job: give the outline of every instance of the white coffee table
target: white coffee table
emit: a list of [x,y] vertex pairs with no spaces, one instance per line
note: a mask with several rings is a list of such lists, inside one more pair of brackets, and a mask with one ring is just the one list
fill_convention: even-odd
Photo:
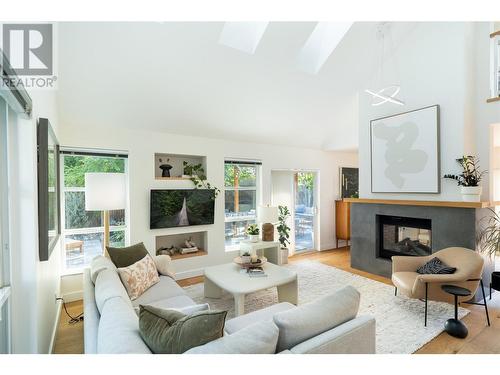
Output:
[[223,289],[233,295],[235,302],[235,312],[236,316],[244,314],[244,309],[245,295],[251,293],[266,289],[273,287],[277,287],[279,302],[289,302],[296,305],[298,298],[298,294],[297,273],[288,269],[269,263],[264,264],[263,268],[268,277],[250,277],[246,274],[240,272],[240,267],[233,263],[229,263],[205,268],[204,275],[204,296],[210,298],[221,298]]

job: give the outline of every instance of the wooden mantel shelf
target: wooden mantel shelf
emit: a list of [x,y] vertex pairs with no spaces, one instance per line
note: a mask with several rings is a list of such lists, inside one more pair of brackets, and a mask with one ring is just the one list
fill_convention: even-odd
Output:
[[344,198],[344,201],[352,203],[380,204],[397,205],[419,206],[438,207],[444,207],[467,208],[483,208],[494,207],[498,202],[474,202],[452,201],[434,201],[412,200],[397,200],[375,199],[351,198]]

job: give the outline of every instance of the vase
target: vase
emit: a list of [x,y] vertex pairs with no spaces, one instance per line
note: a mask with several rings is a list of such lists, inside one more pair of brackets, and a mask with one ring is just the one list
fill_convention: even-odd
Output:
[[462,201],[466,202],[480,202],[482,190],[482,186],[461,186]]
[[241,258],[241,260],[243,264],[247,264],[251,262],[251,256],[249,255],[242,255]]
[[170,171],[173,167],[172,165],[168,164],[163,164],[158,167],[162,170],[162,177],[171,177],[170,172]]
[[255,235],[248,235],[250,242],[258,242],[259,240],[259,235],[257,234]]
[[287,248],[280,248],[281,264],[287,264],[288,262],[289,253],[289,249]]

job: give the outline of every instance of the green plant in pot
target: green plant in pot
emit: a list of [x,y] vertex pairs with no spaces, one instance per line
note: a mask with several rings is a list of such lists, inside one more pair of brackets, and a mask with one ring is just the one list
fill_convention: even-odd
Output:
[[457,175],[453,174],[445,174],[444,178],[456,180],[461,189],[462,200],[468,202],[479,202],[480,200],[482,189],[480,183],[487,171],[480,171],[479,162],[478,158],[474,156],[467,156],[465,155],[455,161],[463,168],[461,173]]
[[[477,237],[478,251],[489,256],[493,264],[495,264],[495,259],[496,255],[500,254],[500,215],[493,209],[489,208],[491,215],[483,217],[480,221],[479,224],[480,229]],[[500,272],[497,271],[492,273],[490,287],[500,292]]]
[[259,238],[259,234],[260,232],[259,228],[257,224],[251,224],[247,227],[246,232],[247,236],[248,235],[250,241],[253,242],[258,242]]
[[479,233],[477,237],[478,248],[480,252],[487,255],[491,258],[494,258],[500,251],[500,216],[494,209],[488,208],[491,214],[482,218],[479,223],[480,228]]
[[284,251],[283,258],[283,263],[287,263],[288,254],[289,252],[286,244],[290,244],[289,238],[290,236],[290,228],[287,224],[287,220],[291,215],[289,210],[287,206],[278,206],[279,211],[278,220],[278,224],[277,228],[279,239],[282,251]]

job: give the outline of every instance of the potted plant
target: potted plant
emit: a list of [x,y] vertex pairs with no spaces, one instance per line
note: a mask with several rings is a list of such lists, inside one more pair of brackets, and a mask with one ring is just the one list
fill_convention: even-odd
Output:
[[248,252],[244,252],[241,256],[241,260],[243,264],[247,264],[251,262],[251,254]]
[[464,156],[456,160],[462,168],[462,173],[458,175],[450,174],[443,175],[447,178],[455,180],[461,188],[462,200],[468,202],[479,202],[481,197],[482,187],[479,185],[486,171],[480,171],[479,167],[478,160],[475,156]]
[[258,242],[259,240],[259,232],[260,234],[259,228],[257,224],[252,224],[248,226],[246,230],[246,234],[248,235],[250,241],[253,242]]
[[[477,239],[479,251],[487,255],[494,260],[495,256],[500,252],[500,215],[493,209],[489,208],[491,215],[482,218],[480,224],[481,229],[480,230]],[[500,272],[492,272],[491,283],[491,288],[500,291]]]
[[277,229],[279,237],[279,241],[281,245],[282,257],[282,263],[287,263],[288,259],[289,251],[286,244],[290,244],[289,238],[290,236],[289,232],[291,228],[287,225],[287,221],[290,216],[290,212],[287,206],[278,206],[279,212]]

